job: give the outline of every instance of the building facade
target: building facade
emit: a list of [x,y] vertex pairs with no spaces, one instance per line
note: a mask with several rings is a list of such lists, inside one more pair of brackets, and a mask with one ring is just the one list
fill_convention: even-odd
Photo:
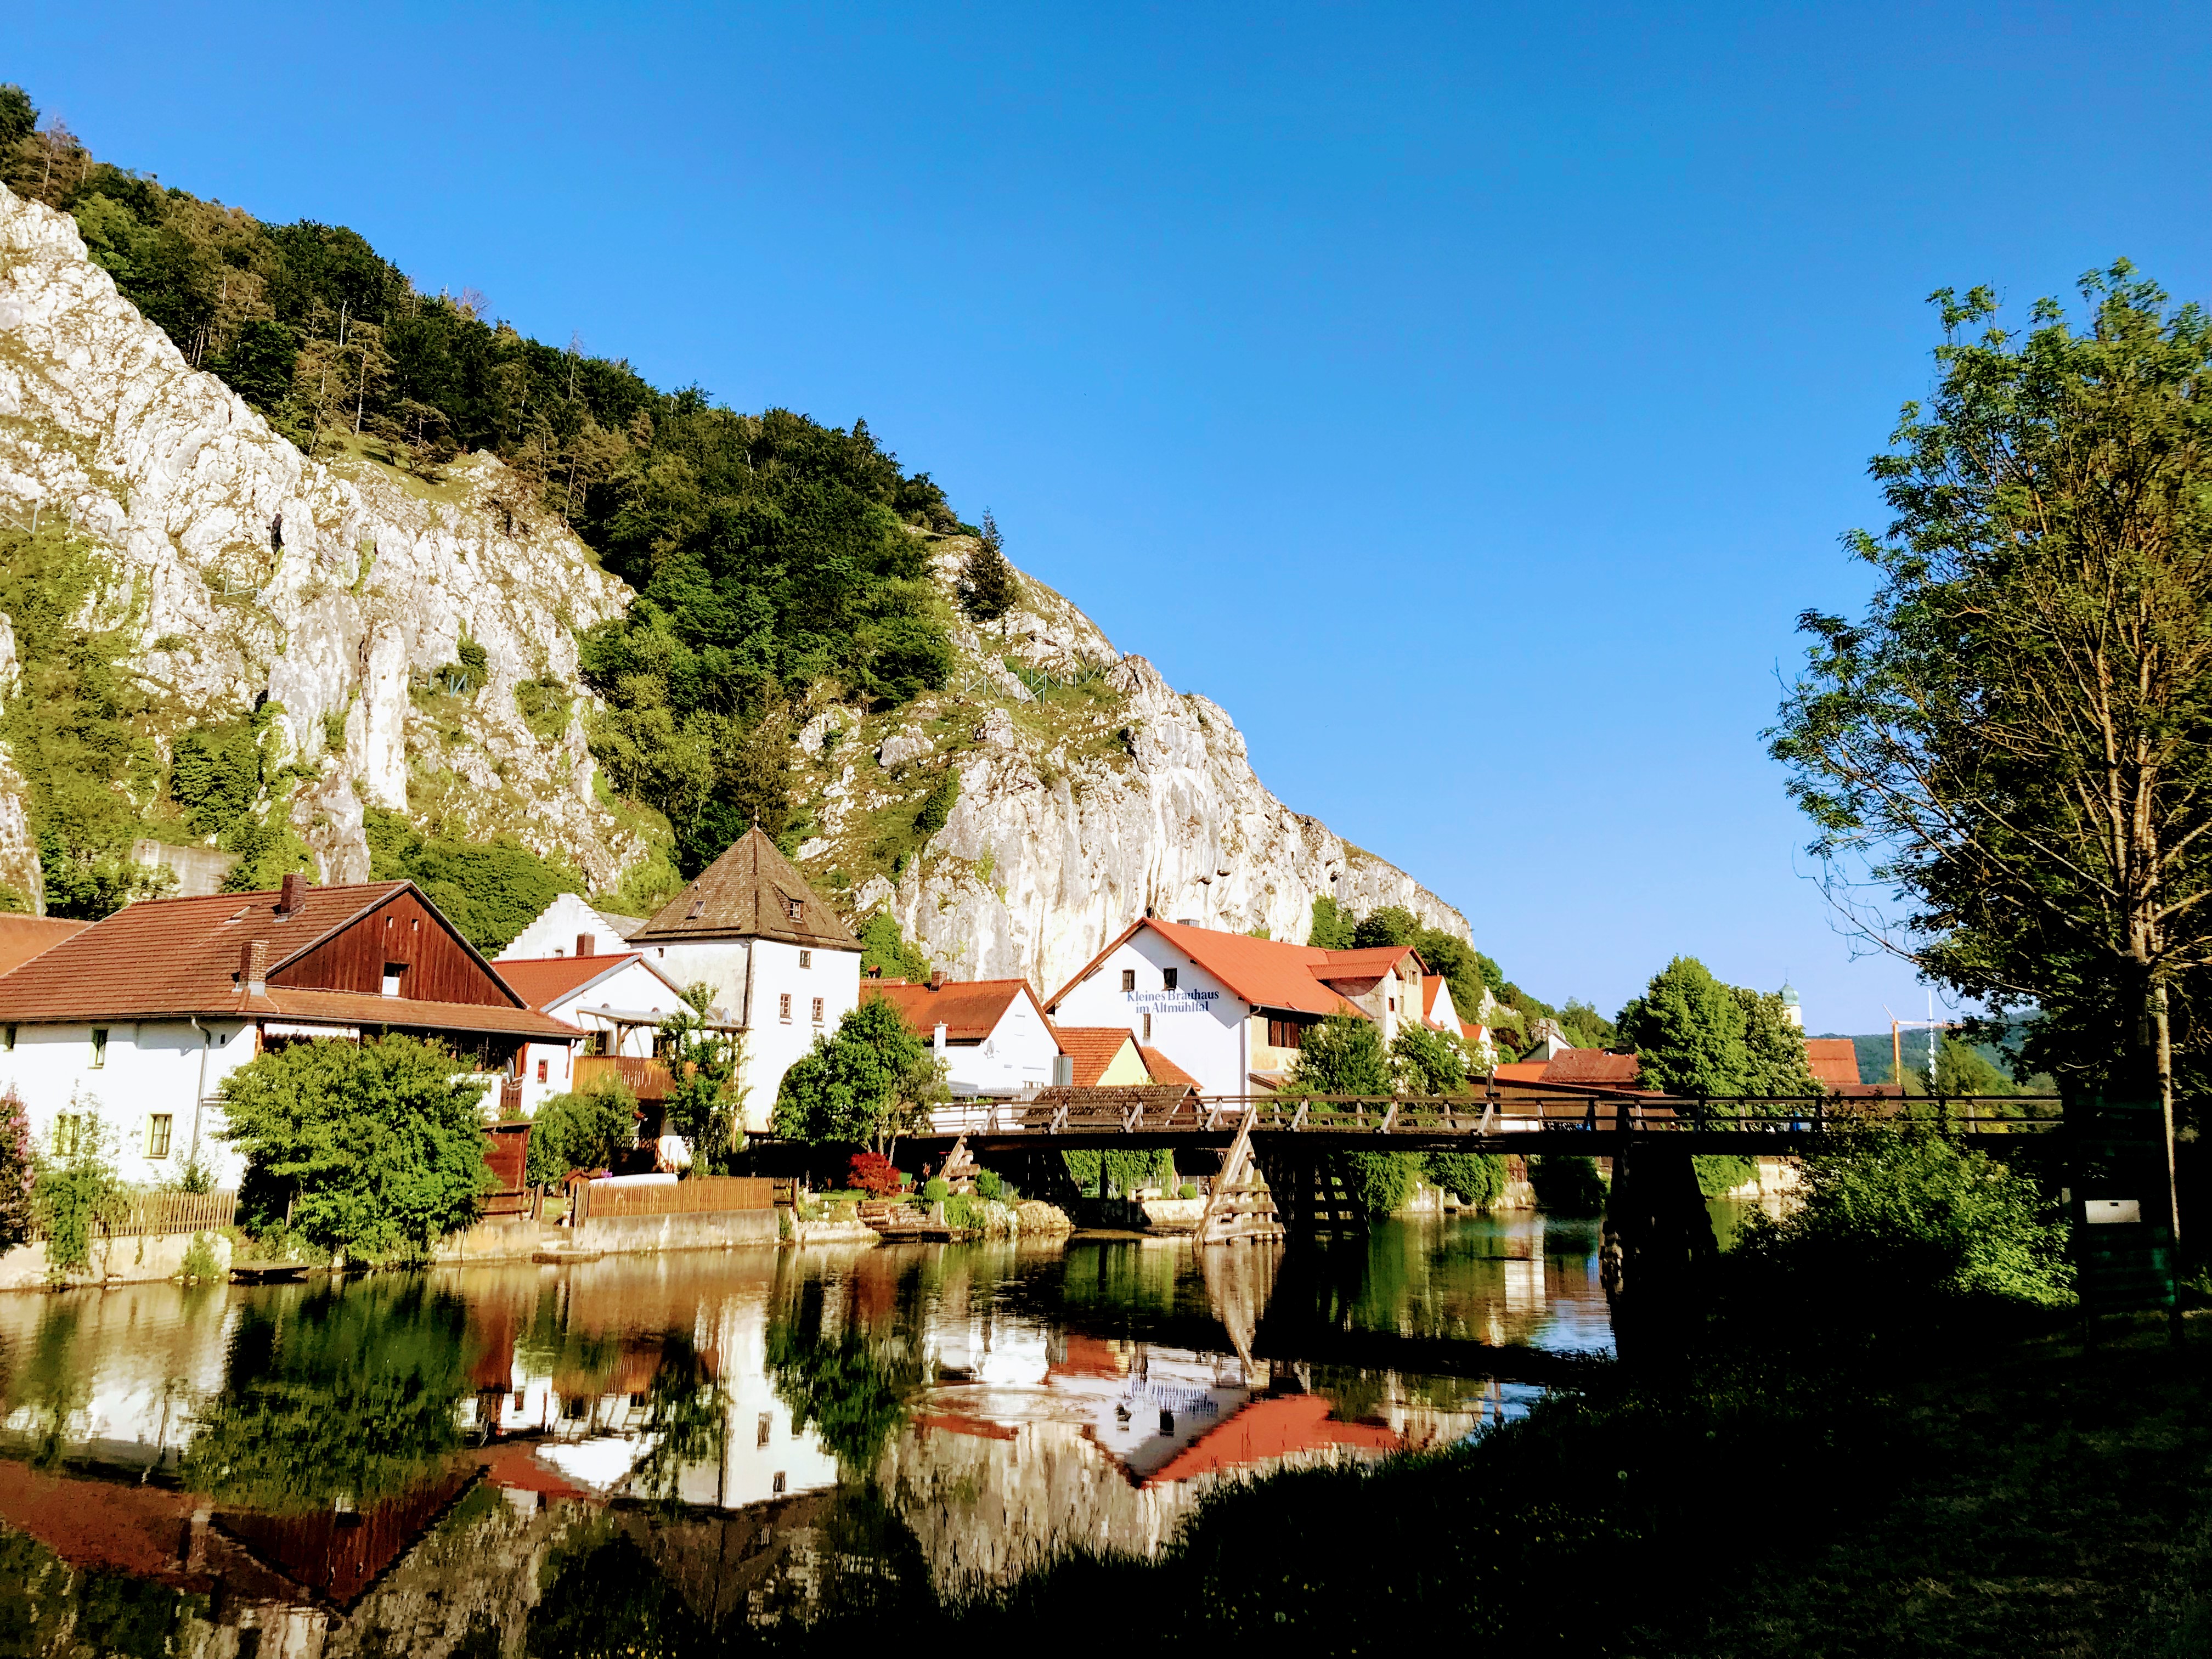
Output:
[[500,963],[578,956],[617,954],[628,949],[628,935],[646,925],[644,919],[618,915],[597,909],[575,893],[558,894],[532,921],[493,959]]
[[860,994],[893,1003],[913,1030],[930,1042],[946,1066],[946,1082],[954,1096],[1003,1097],[1030,1093],[1054,1083],[1054,1063],[1063,1052],[1052,1024],[1027,981],[1019,979],[949,982],[934,975],[929,982],[864,980]]
[[578,1061],[586,1058],[653,1059],[660,1021],[682,1003],[680,990],[638,952],[627,951],[618,954],[568,956],[518,961],[499,958],[495,964],[501,978],[531,1006],[582,1033],[577,1042],[533,1042],[525,1046],[519,1065],[525,1113],[533,1116],[543,1100],[578,1086]]
[[732,847],[628,940],[660,975],[678,987],[707,986],[713,1001],[709,1018],[744,1028],[745,1055],[737,1081],[744,1091],[744,1122],[747,1130],[763,1130],[769,1122],[783,1075],[818,1036],[826,1036],[860,1000],[861,945],[836,913],[821,899],[757,826]]

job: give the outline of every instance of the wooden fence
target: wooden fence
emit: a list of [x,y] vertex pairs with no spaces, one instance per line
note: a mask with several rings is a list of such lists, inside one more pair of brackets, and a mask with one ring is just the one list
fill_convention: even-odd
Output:
[[[239,1195],[232,1191],[198,1194],[150,1191],[128,1193],[122,1196],[113,1221],[98,1231],[108,1237],[154,1236],[216,1231],[233,1224]],[[44,1238],[44,1230],[33,1229],[33,1238]]]
[[577,1188],[575,1220],[769,1209],[775,1206],[775,1181],[761,1177],[708,1176],[649,1185],[617,1186],[582,1183]]
[[628,1087],[641,1103],[665,1101],[673,1079],[668,1064],[661,1060],[629,1056],[578,1056],[573,1060],[572,1085],[577,1091],[587,1091],[606,1079],[618,1079]]

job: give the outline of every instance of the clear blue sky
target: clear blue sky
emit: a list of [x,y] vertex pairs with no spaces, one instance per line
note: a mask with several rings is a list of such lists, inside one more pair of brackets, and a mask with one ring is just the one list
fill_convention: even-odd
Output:
[[524,331],[629,359],[653,380],[870,426],[972,517],[994,508],[1018,562],[1078,599],[1117,642],[1231,710],[1277,793],[1414,872],[1468,913],[1479,943],[1540,995],[1586,995],[1609,1012],[1676,951],[1740,983],[1798,985],[1813,1029],[1875,1030],[1925,1000],[1909,970],[1854,957],[1806,875],[1806,838],[1759,744],[1803,607],[1856,605],[1865,587],[1836,537],[1881,518],[1863,464],[1928,376],[1930,289],[1988,281],[2020,305],[2122,253],[2186,298],[2207,294],[2212,12],[2194,3],[2145,6],[885,8],[26,7],[0,64],[105,157],[261,215],[349,223],[428,288],[475,286]]

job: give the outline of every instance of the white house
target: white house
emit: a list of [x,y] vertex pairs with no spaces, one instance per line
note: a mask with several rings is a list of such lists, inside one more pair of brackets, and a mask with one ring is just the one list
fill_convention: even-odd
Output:
[[1025,979],[947,982],[934,974],[927,983],[868,980],[861,987],[863,998],[879,998],[896,1006],[914,1031],[929,1040],[947,1066],[947,1082],[955,1096],[1012,1096],[1032,1092],[1054,1082],[1054,1064],[1063,1050],[1042,1005]]
[[544,1099],[575,1087],[576,1060],[585,1056],[651,1059],[659,1021],[682,1003],[680,989],[639,952],[626,951],[615,955],[584,954],[528,960],[495,959],[496,971],[529,1005],[584,1034],[573,1054],[569,1043],[533,1042],[525,1045],[518,1067],[523,1091],[523,1110],[533,1117]]
[[732,846],[627,941],[661,975],[678,986],[708,985],[720,1018],[745,1029],[745,1055],[738,1081],[744,1089],[744,1127],[756,1130],[768,1127],[783,1074],[820,1035],[827,1035],[859,1001],[860,944],[842,920],[816,893],[757,826]]
[[118,1171],[128,1184],[156,1185],[172,1179],[195,1154],[222,1186],[236,1184],[242,1158],[220,1138],[223,1079],[264,1049],[290,1042],[404,1033],[444,1041],[487,1083],[487,1108],[520,1099],[519,1058],[526,1044],[564,1045],[579,1033],[526,1005],[409,881],[318,887],[293,874],[279,890],[136,902],[0,975],[0,1083],[19,1091],[41,1149],[66,1152],[96,1121],[117,1145]]
[[1382,1023],[1386,1042],[1409,1006],[1419,1018],[1419,955],[1402,946],[1337,952],[1146,918],[1133,923],[1045,1005],[1060,1026],[1121,1027],[1187,1073],[1209,1095],[1238,1096],[1275,1085],[1296,1059],[1304,1030],[1332,1014],[1366,1015]]
[[623,916],[599,910],[574,893],[561,893],[493,960],[499,963],[566,957],[617,953],[628,949],[628,935],[644,926],[644,919]]

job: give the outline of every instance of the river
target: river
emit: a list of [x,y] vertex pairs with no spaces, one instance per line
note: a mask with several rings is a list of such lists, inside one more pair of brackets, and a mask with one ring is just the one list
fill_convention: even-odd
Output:
[[457,1653],[595,1651],[619,1620],[698,1634],[987,1592],[1072,1547],[1150,1553],[1217,1484],[1267,1472],[1444,1446],[1524,1412],[1575,1356],[1611,1352],[1593,1222],[1524,1216],[1394,1222],[1296,1245],[1194,1249],[1166,1241],[836,1247],[681,1254],[255,1287],[158,1285],[0,1298],[0,1625],[27,1633],[27,1651],[159,1651],[239,1659],[379,1652]]

